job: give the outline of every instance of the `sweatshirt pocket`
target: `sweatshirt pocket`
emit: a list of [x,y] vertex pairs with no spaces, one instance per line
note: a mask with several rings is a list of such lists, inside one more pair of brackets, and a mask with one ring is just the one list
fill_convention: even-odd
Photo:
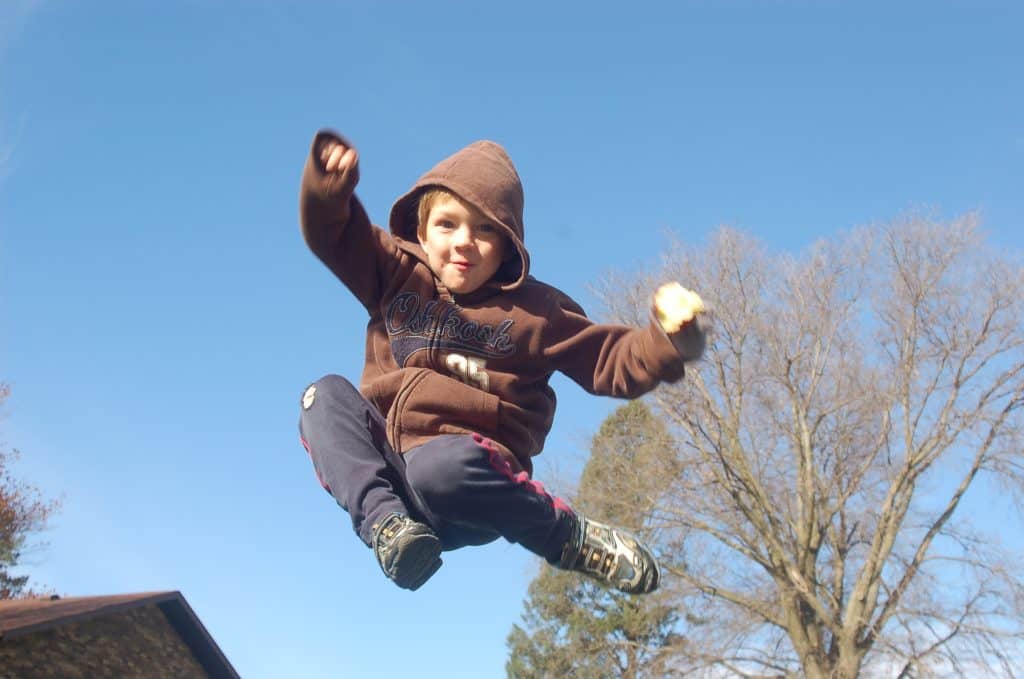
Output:
[[463,434],[478,433],[491,438],[498,438],[498,431],[500,400],[497,396],[472,387],[427,368],[409,369],[387,416],[391,441],[397,453],[403,452],[402,440],[447,434]]

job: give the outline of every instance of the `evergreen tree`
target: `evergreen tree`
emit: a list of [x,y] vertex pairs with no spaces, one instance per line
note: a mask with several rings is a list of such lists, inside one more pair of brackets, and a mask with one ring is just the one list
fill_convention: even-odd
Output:
[[[560,571],[545,564],[529,589],[521,626],[515,625],[508,638],[510,657],[506,667],[508,676],[520,679],[558,676],[597,679],[662,675],[670,646],[679,638],[674,632],[678,616],[665,588],[651,595],[637,597],[604,588],[574,572]],[[651,522],[652,511],[677,473],[673,440],[641,400],[623,405],[605,420],[591,444],[591,455],[584,470],[574,507],[583,513],[625,529],[643,538],[651,538],[656,528]]]

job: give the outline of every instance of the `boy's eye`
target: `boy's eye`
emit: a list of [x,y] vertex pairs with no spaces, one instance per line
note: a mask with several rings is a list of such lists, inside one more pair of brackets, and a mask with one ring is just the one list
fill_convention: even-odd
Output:
[[481,224],[478,228],[481,232],[486,233],[492,233],[497,230],[495,226],[491,224],[486,223],[485,224]]
[[442,219],[436,222],[435,225],[440,228],[447,229],[454,228],[454,224],[449,220]]

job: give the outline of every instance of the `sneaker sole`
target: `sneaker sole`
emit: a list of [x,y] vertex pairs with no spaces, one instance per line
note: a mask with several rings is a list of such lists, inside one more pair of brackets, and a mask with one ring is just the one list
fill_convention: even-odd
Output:
[[419,534],[411,535],[396,545],[396,559],[392,566],[394,574],[392,579],[399,587],[414,591],[424,584],[442,565],[440,540],[434,535]]

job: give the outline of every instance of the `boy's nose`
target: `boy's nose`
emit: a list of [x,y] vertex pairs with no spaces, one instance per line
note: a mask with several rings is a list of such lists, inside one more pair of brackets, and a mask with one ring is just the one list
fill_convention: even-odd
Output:
[[470,229],[465,226],[461,226],[455,230],[452,236],[452,241],[455,246],[464,246],[470,244],[472,240],[472,236],[470,232]]

